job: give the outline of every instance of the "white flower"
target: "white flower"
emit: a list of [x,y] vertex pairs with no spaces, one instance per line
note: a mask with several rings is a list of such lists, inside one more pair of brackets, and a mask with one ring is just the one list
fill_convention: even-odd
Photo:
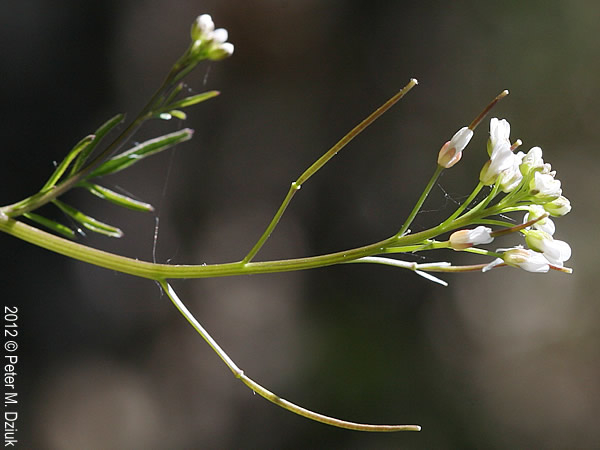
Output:
[[495,183],[500,173],[513,166],[514,155],[511,149],[509,143],[501,143],[495,146],[492,146],[492,152],[490,156],[490,160],[485,164],[480,173],[480,181],[485,185],[491,185]]
[[501,172],[500,183],[500,187],[503,192],[508,193],[512,191],[519,186],[523,178],[523,176],[520,171],[520,167],[522,159],[524,155],[521,151],[516,154],[512,154],[512,158],[509,158],[510,166]]
[[529,249],[525,249],[520,246],[504,250],[502,257],[495,260],[482,269],[483,273],[492,269],[492,268],[504,263],[510,266],[521,268],[527,271],[535,273],[543,273],[548,272],[550,268],[549,262],[542,254]]
[[554,200],[550,202],[544,203],[543,207],[549,214],[556,217],[565,215],[571,211],[571,207],[570,202],[567,198],[561,195],[561,196]]
[[510,133],[510,126],[509,122],[505,119],[500,120],[496,118],[492,118],[490,121],[490,137],[488,143],[488,153],[491,157],[497,147],[502,146],[508,145],[509,149],[511,145],[509,137]]
[[459,131],[455,133],[451,140],[445,143],[440,150],[438,157],[438,164],[445,168],[449,168],[456,164],[462,158],[462,152],[473,136],[473,131],[467,127],[463,127]]
[[503,255],[503,259],[505,263],[512,266],[521,268],[527,271],[537,273],[544,273],[549,271],[549,263],[543,254],[534,251],[530,249],[518,248],[507,250]]
[[[547,211],[545,210],[545,206],[537,205],[529,205],[529,212],[525,214],[523,221],[525,223],[531,220],[534,220],[547,214]],[[550,218],[546,217],[536,222],[532,225],[534,229],[540,230],[545,232],[549,234],[549,235],[553,235],[555,231],[555,224]]]
[[471,247],[475,245],[491,243],[494,239],[491,235],[492,229],[484,226],[479,226],[474,229],[470,229],[460,230],[453,233],[452,234],[449,239],[450,246],[455,250],[462,250]]
[[544,162],[542,156],[542,149],[539,147],[532,147],[528,152],[523,158],[520,168],[522,174],[527,175],[530,171],[534,169],[538,169],[544,167]]
[[547,260],[553,265],[558,267],[562,267],[564,262],[570,258],[572,253],[569,244],[563,241],[554,239],[549,233],[539,230],[528,231],[525,239],[528,246],[533,250],[542,253]]
[[552,241],[545,241],[544,251],[543,253],[546,258],[555,266],[562,267],[564,262],[570,259],[572,252],[570,245],[567,242],[555,239],[550,240]]
[[524,155],[521,151],[515,155],[512,150],[509,138],[510,130],[510,124],[504,119],[500,120],[496,118],[492,118],[490,122],[490,136],[487,147],[490,159],[484,166],[480,172],[480,181],[485,185],[491,185],[497,182],[499,176],[502,175],[500,179],[500,188],[506,193],[510,192],[516,188],[520,183],[522,178],[519,168]]
[[557,199],[562,193],[560,181],[555,179],[553,173],[548,173],[536,172],[530,182],[530,195],[532,195],[543,201],[551,201]]

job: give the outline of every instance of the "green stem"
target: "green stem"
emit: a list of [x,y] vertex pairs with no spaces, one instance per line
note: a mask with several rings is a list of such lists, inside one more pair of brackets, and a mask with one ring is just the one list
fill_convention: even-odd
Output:
[[409,83],[361,122],[341,139],[303,173],[295,182],[300,186],[305,182],[323,166],[344,147],[357,136],[402,98],[418,83],[416,79],[411,79]]
[[72,188],[97,166],[101,163],[104,158],[110,154],[122,144],[139,126],[143,120],[141,115],[136,120],[129,125],[113,142],[86,167],[81,170],[61,183],[46,191],[41,191],[25,200],[2,208],[2,212],[11,217],[17,217],[31,211],[35,210],[59,197]]
[[[487,205],[495,198],[498,193],[499,189],[499,184],[496,183],[493,187],[489,194],[473,208],[458,219],[462,221],[472,221],[473,224],[477,221],[473,217],[485,217],[493,214],[482,214],[482,211],[486,211]],[[456,222],[456,219],[453,221]]]
[[492,219],[481,219],[476,221],[477,224],[486,225],[495,225],[503,227],[509,228],[514,226],[514,223],[510,223],[510,222]]
[[245,264],[250,262],[266,242],[276,227],[292,199],[295,194],[301,187],[297,182],[293,182],[287,194],[279,208],[263,234],[242,261]]
[[494,257],[496,258],[501,256],[501,253],[491,251],[474,247],[473,247],[465,249],[461,250],[461,251],[469,253],[478,254],[478,255]]
[[434,173],[417,202],[407,219],[401,228],[395,236],[401,237],[405,234],[423,205],[427,197],[431,191],[435,183],[444,169],[442,166],[438,165]]
[[17,217],[31,211],[37,209],[64,194],[82,180],[107,157],[115,151],[147,120],[153,116],[152,111],[161,100],[164,93],[168,92],[172,87],[179,73],[183,70],[177,63],[164,80],[161,85],[141,111],[133,122],[132,122],[99,154],[84,168],[61,183],[46,191],[42,191],[35,194],[27,199],[1,208],[0,211],[9,217]]
[[427,240],[428,241],[419,244],[407,246],[397,247],[386,247],[382,253],[387,254],[414,253],[419,251],[423,251],[447,248],[449,245],[447,241],[443,241]]
[[[467,265],[455,266],[441,266],[437,267],[427,268],[427,272],[444,273],[452,273],[475,272],[481,272],[483,268],[484,268],[489,264],[486,263],[482,264]],[[496,267],[505,266],[502,264]],[[424,268],[419,270],[425,270]]]
[[447,225],[455,219],[472,203],[483,187],[484,185],[480,182],[469,196],[466,201],[461,204],[453,214],[444,221],[442,225]]
[[339,252],[317,256],[283,260],[244,263],[243,261],[229,263],[208,265],[179,265],[157,264],[126,257],[85,246],[49,233],[8,217],[0,215],[0,230],[38,246],[75,259],[109,269],[144,278],[155,280],[161,280],[179,278],[200,278],[217,277],[302,270],[327,266],[346,262],[366,256],[370,256],[382,253],[386,247],[394,245],[404,246],[417,244],[436,236],[442,231],[439,226],[417,233],[404,236],[400,238],[395,236],[369,245]]
[[299,406],[280,397],[265,388],[247,376],[243,372],[202,326],[179,298],[171,286],[165,280],[159,280],[160,284],[174,305],[190,324],[222,360],[233,373],[235,377],[239,379],[254,392],[260,395],[264,398],[285,409],[308,419],[341,428],[359,431],[382,432],[409,431],[420,431],[421,427],[417,425],[376,425],[351,422],[338,419],[317,413]]
[[417,79],[411,79],[408,84],[350,131],[307,169],[300,176],[296,181],[292,183],[291,187],[278,210],[262,235],[242,261],[244,263],[250,262],[259,251],[268,239],[274,230],[294,195],[302,186],[305,182],[327,163],[335,155],[350,142],[396,103],[417,84]]

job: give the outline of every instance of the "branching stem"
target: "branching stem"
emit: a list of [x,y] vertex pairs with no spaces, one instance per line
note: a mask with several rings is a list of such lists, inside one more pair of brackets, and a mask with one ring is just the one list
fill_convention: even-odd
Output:
[[443,167],[438,165],[434,173],[429,181],[427,185],[413,209],[404,223],[401,228],[396,235],[398,237],[402,237],[408,230],[414,219],[420,210],[440,175],[444,169]]
[[274,230],[294,195],[302,186],[305,182],[319,170],[334,156],[351,141],[388,110],[416,85],[419,83],[414,78],[396,94],[362,121],[341,139],[307,169],[300,176],[296,181],[292,183],[291,187],[278,210],[263,234],[242,261],[244,264],[250,262],[259,251],[268,239]]
[[56,199],[68,191],[81,181],[98,166],[109,156],[118,150],[139,128],[144,122],[153,116],[153,111],[162,100],[164,100],[164,95],[172,89],[182,69],[176,64],[158,89],[135,119],[99,154],[85,167],[52,188],[52,189],[44,191],[43,190],[23,201],[2,208],[2,212],[9,217],[18,217],[28,212],[33,211],[50,202]]
[[184,278],[204,278],[292,271],[323,267],[381,253],[389,246],[396,245],[400,246],[416,244],[440,234],[439,227],[398,238],[394,236],[378,242],[349,250],[317,256],[273,261],[244,263],[243,261],[219,264],[201,265],[177,265],[153,263],[118,255],[89,247],[46,232],[22,222],[5,216],[0,218],[0,230],[35,245],[72,258],[109,269],[140,277],[159,281],[167,279]]

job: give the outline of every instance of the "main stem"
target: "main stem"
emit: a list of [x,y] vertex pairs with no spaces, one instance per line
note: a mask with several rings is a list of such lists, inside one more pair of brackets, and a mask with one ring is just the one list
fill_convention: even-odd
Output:
[[245,263],[242,261],[229,263],[208,265],[173,265],[152,263],[122,256],[89,247],[54,235],[19,221],[0,215],[0,230],[38,246],[69,257],[98,266],[147,279],[158,280],[181,278],[203,278],[292,271],[322,267],[347,262],[366,256],[370,256],[382,253],[386,247],[412,245],[434,237],[444,231],[439,226],[417,233],[400,237],[393,236],[387,239],[368,245],[344,251],[317,256],[284,260]]

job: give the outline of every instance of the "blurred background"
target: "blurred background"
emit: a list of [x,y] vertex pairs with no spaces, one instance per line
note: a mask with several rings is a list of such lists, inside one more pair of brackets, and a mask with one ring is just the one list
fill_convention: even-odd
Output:
[[[31,0],[5,3],[0,14],[2,177],[0,204],[9,204],[36,192],[68,149],[118,111],[135,115],[188,44],[190,23],[201,13],[211,13],[217,26],[227,28],[236,53],[229,60],[201,65],[187,81],[191,94],[217,88],[223,94],[188,111],[188,121],[153,123],[135,137],[141,140],[188,125],[196,130],[193,140],[106,180],[106,186],[130,192],[157,207],[156,215],[128,212],[76,191],[67,200],[93,216],[121,227],[126,235],[119,241],[87,234],[80,242],[139,259],[152,260],[155,223],[159,220],[156,260],[175,264],[228,262],[242,258],[260,235],[294,179],[338,139],[415,76],[421,84],[333,160],[300,191],[259,259],[314,255],[364,245],[395,234],[432,173],[439,147],[504,88],[512,92],[492,113],[512,122],[511,138],[542,147],[574,209],[558,221],[555,237],[571,243],[574,273],[537,275],[509,268],[482,274],[446,275],[447,289],[410,273],[385,267],[349,265],[296,273],[174,282],[179,295],[246,374],[285,398],[323,413],[357,422],[422,424],[422,433],[367,434],[334,429],[285,412],[253,394],[236,379],[151,282],[72,261],[2,234],[2,302],[19,307],[18,438],[24,448],[57,449],[312,448],[578,448],[600,448],[600,303],[597,296],[598,184],[592,176],[598,166],[600,51],[600,3],[593,1],[466,2],[262,1],[130,0],[93,2]],[[412,228],[415,232],[439,223],[472,191],[484,160],[487,122],[480,127],[459,165],[444,174]],[[416,261],[484,262],[474,255],[441,252]],[[497,246],[515,245],[512,235]],[[49,207],[45,213],[63,219]]]

